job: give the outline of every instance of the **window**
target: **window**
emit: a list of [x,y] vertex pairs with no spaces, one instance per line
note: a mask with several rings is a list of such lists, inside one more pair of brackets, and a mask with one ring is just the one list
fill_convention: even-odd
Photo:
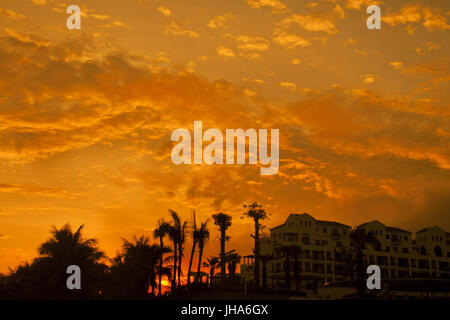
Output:
[[323,229],[323,233],[327,233],[327,228],[325,226]]
[[386,234],[386,239],[390,239],[390,235],[388,234]]
[[343,231],[344,236],[345,235],[347,234],[347,230],[345,228]]
[[404,238],[405,241],[408,241],[408,237],[406,235]]
[[302,240],[304,244],[310,244],[310,237],[308,233],[304,233],[302,236]]

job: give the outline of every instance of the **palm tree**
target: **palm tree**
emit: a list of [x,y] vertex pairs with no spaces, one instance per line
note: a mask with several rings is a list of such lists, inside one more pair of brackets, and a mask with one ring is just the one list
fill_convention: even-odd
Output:
[[269,255],[267,254],[265,255],[261,255],[262,269],[262,287],[265,289],[267,289],[267,263],[272,260],[273,260],[273,255]]
[[366,245],[370,244],[374,246],[379,246],[379,241],[375,236],[373,232],[367,232],[363,227],[359,226],[352,229],[349,235],[352,247],[356,248],[356,268],[357,288],[359,296],[363,296],[365,291],[365,263],[364,258],[363,251],[366,247]]
[[226,234],[226,230],[231,226],[232,222],[232,217],[229,215],[223,213],[213,214],[214,224],[218,226],[221,234],[220,241],[220,254],[221,276],[223,281],[225,279],[226,271],[226,265],[225,246],[225,242],[227,239]]
[[335,256],[338,260],[339,261],[343,262],[343,276],[352,281],[354,280],[355,276],[356,263],[355,256],[356,256],[355,252],[355,248],[351,248],[347,249],[345,248],[341,248],[340,252],[335,250]]
[[190,285],[190,279],[192,264],[196,246],[197,244],[197,235],[198,231],[196,221],[195,210],[193,213],[193,217],[191,226],[192,248],[189,263],[187,281],[188,285]]
[[262,227],[259,220],[264,220],[268,217],[266,213],[261,206],[256,203],[252,203],[254,204],[246,205],[244,203],[244,208],[248,208],[244,215],[246,217],[252,218],[254,222],[254,235],[252,236],[254,239],[255,266],[254,270],[255,274],[254,273],[255,283],[255,287],[258,288],[260,287],[260,262],[259,233]]
[[207,227],[208,219],[204,222],[201,222],[200,228],[199,228],[197,233],[196,236],[199,247],[198,270],[197,268],[196,284],[197,283],[198,284],[200,272],[202,257],[205,244],[209,239],[210,233]]
[[178,279],[178,286],[182,285],[181,284],[181,275],[182,259],[184,255],[184,253],[183,255],[185,239],[188,225],[186,220],[181,225],[181,229],[179,230],[179,234],[178,253],[178,275],[177,273]]
[[172,217],[173,223],[171,227],[169,232],[169,236],[174,243],[174,254],[173,277],[173,288],[175,288],[176,277],[178,276],[178,287],[181,283],[181,269],[183,253],[184,247],[183,246],[185,241],[185,237],[187,228],[187,222],[182,222],[178,214],[174,211],[169,209],[169,211]]
[[163,270],[163,260],[164,262],[163,255],[164,242],[163,240],[165,236],[169,234],[170,228],[170,227],[169,223],[165,222],[164,219],[160,219],[157,224],[157,228],[154,230],[153,235],[155,239],[159,239],[160,243],[161,254],[159,262],[160,263],[158,273],[158,294],[160,295],[162,294],[161,287],[162,278]]
[[239,264],[241,260],[241,256],[233,251],[228,253],[227,253],[226,257],[228,264],[228,269],[230,276],[231,279],[234,279],[236,271],[237,264]]
[[213,283],[213,279],[215,271],[215,270],[218,266],[219,262],[219,258],[217,257],[212,256],[206,259],[208,261],[203,263],[203,267],[208,268],[209,268],[209,275],[210,283],[210,287],[212,287]]
[[70,225],[66,224],[60,230],[53,226],[51,230],[51,237],[39,246],[38,250],[40,257],[36,258],[30,267],[35,271],[38,271],[36,276],[45,281],[49,287],[55,289],[61,293],[66,292],[66,270],[69,265],[78,265],[83,272],[82,283],[83,292],[89,295],[97,295],[101,289],[99,282],[106,276],[106,266],[101,261],[105,258],[105,254],[97,246],[97,241],[91,238],[85,239],[82,234],[84,225],[81,225],[74,233]]
[[144,236],[138,238],[134,236],[132,241],[125,240],[124,238],[122,248],[123,252],[116,257],[113,263],[118,269],[122,269],[122,273],[121,286],[125,288],[124,292],[132,297],[144,297],[148,295],[151,288],[151,295],[153,296],[157,285],[156,281],[156,277],[160,270],[160,260],[164,253],[170,252],[170,249],[166,248],[162,248],[158,245],[149,243],[149,238]]

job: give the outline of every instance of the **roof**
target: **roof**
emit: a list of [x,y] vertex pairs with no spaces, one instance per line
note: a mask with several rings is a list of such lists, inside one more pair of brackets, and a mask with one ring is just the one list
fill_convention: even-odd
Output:
[[307,216],[313,219],[314,220],[315,220],[314,217],[313,217],[307,213],[299,214],[297,214],[291,213],[286,220],[285,223],[282,224],[271,228],[269,229],[271,230],[281,227],[285,225],[287,220],[292,216]]
[[351,228],[350,226],[337,222],[333,221],[319,220],[316,221],[322,224],[325,224],[334,226],[345,227]]
[[412,232],[408,231],[395,227],[393,227],[387,226],[386,229],[387,231],[394,232],[410,233]]
[[415,233],[419,233],[426,232],[431,229],[437,229],[447,234],[445,235],[448,235],[448,233],[446,233],[443,229],[438,226],[431,226],[433,227],[429,227],[421,229]]
[[[292,216],[301,217],[305,216],[310,218],[315,221],[321,224],[325,224],[334,226],[345,227],[350,228],[350,226],[337,222],[333,221],[321,220],[317,220],[309,214],[307,213],[299,214],[291,213],[286,220],[286,221]],[[286,222],[282,224],[271,228],[269,229],[271,230],[284,226],[286,223]]]

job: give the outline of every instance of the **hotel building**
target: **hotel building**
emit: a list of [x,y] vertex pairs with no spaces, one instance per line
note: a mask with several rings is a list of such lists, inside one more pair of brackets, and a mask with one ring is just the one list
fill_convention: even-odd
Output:
[[[304,214],[291,214],[283,224],[270,229],[270,236],[261,239],[261,255],[268,257],[266,262],[267,284],[269,288],[285,288],[285,267],[286,257],[284,248],[295,246],[299,248],[294,255],[290,254],[289,262],[290,266],[290,286],[293,291],[295,286],[293,266],[296,259],[298,263],[300,288],[305,288],[309,284],[320,285],[348,280],[348,264],[345,253],[351,249],[350,236],[351,226],[332,221],[317,220],[305,212]],[[376,220],[360,225],[367,231],[373,233],[379,242],[379,246],[368,245],[364,251],[364,256],[368,264],[375,264],[381,267],[382,279],[417,278],[450,278],[450,234],[436,226],[422,229],[416,232],[414,236],[411,232],[394,227],[387,226]],[[246,256],[241,267],[241,275],[249,282],[253,282],[254,278],[253,268],[254,256]]]

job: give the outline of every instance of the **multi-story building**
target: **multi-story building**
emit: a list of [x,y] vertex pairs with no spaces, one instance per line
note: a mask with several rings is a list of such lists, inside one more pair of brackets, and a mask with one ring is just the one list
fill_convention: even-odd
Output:
[[[351,226],[332,221],[317,220],[308,214],[290,214],[285,223],[270,229],[270,236],[261,239],[261,255],[265,264],[267,284],[273,288],[284,288],[286,279],[286,251],[289,255],[290,285],[291,289],[295,289],[294,272],[294,264],[298,269],[299,284],[303,288],[309,284],[320,285],[348,279],[349,262],[348,257],[351,247],[350,236]],[[372,232],[378,240],[378,245],[369,245],[363,250],[366,263],[380,265],[383,279],[414,278],[450,278],[450,234],[436,226],[419,230],[414,237],[412,233],[399,228],[387,226],[376,220],[360,225],[368,232]],[[246,256],[241,267],[241,273],[248,281],[253,282],[253,256]]]

